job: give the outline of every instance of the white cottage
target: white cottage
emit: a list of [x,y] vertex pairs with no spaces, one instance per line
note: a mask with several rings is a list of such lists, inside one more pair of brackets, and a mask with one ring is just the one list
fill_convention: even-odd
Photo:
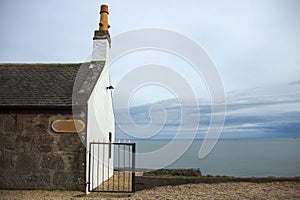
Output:
[[[120,170],[127,170],[126,164],[134,163],[133,157],[125,153],[132,151],[132,146],[125,144],[112,145],[115,137],[114,122],[114,115],[112,101],[112,87],[110,83],[108,60],[110,47],[110,36],[108,30],[108,9],[107,5],[102,5],[100,25],[93,38],[94,45],[91,62],[74,64],[0,64],[0,189],[46,189],[79,190],[89,192],[96,189],[106,181],[108,185],[107,190],[115,190],[110,184],[109,178],[118,173],[118,182],[117,189],[124,188],[125,182],[134,185],[134,172],[129,175],[124,172],[120,177]],[[114,160],[120,161],[122,159],[122,166],[116,166]],[[121,146],[121,148],[114,148],[114,146]],[[121,159],[121,154],[126,156]],[[111,184],[115,184],[113,179]]]

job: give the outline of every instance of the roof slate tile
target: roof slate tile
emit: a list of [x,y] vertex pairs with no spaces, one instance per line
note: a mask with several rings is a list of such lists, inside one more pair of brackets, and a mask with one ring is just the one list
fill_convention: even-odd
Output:
[[[75,64],[0,64],[0,107],[19,106],[45,106],[58,107],[63,106],[65,107],[72,106],[72,98],[73,88],[77,72],[82,65],[80,62]],[[88,73],[88,65],[83,65],[87,69],[79,70],[84,73],[79,75],[79,81],[83,81]]]

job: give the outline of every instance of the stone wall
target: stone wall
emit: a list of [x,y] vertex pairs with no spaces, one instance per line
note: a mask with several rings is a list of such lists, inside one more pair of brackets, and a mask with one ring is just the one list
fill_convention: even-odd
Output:
[[50,125],[51,121],[58,119],[72,119],[72,114],[68,111],[47,111],[37,110],[35,111],[0,111],[0,189],[41,189],[54,190],[58,189],[67,190],[78,190],[85,191],[85,154],[86,150],[77,133],[55,133],[51,130]]
[[136,176],[136,180],[135,178],[136,184],[136,191],[147,189],[151,189],[157,187],[171,185],[193,184],[206,183],[218,183],[239,182],[247,182],[258,183],[279,182],[289,182],[287,181],[296,182],[300,182],[300,177],[288,178],[282,178],[278,177],[270,178],[251,177],[247,178],[229,177],[175,177],[154,177],[140,176]]

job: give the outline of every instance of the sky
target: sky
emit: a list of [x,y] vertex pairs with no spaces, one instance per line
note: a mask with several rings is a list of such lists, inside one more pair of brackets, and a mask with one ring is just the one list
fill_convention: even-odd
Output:
[[[92,39],[94,31],[98,29],[100,4],[108,4],[110,11],[109,19],[111,26],[110,31],[112,38],[128,31],[144,28],[154,28],[170,30],[181,34],[192,40],[204,49],[213,62],[223,82],[227,104],[227,117],[224,132],[230,134],[234,137],[243,133],[256,133],[282,135],[285,131],[289,132],[288,137],[299,136],[299,119],[300,107],[299,103],[300,67],[300,0],[213,0],[209,1],[199,0],[173,1],[169,0],[160,1],[128,0],[101,1],[97,0],[53,0],[49,1],[33,0],[0,0],[0,24],[1,28],[0,47],[0,62],[61,63],[84,62],[92,50]],[[188,64],[183,62],[176,56],[160,52],[140,51],[121,58],[111,67],[111,77],[113,85],[117,85],[124,75],[136,66],[148,63],[150,59],[157,64],[166,64],[182,75],[191,86],[193,91],[198,99],[210,97],[204,81],[200,81]],[[176,104],[175,96],[164,88],[156,85],[148,85],[135,92],[129,101],[134,119],[141,115],[145,115],[144,121],[139,123],[150,123],[148,111],[150,103],[157,102],[164,106],[167,113],[170,109],[168,101]],[[210,117],[204,118],[204,123],[208,123]],[[200,106],[207,106],[204,100]],[[202,116],[209,115],[205,111]],[[169,123],[166,128],[172,127]]]

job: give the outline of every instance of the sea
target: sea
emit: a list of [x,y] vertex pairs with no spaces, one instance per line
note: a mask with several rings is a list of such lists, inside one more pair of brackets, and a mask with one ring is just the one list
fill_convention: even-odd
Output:
[[[194,140],[187,150],[177,159],[162,168],[181,169],[187,169],[191,168],[196,169],[200,169],[203,175],[213,175],[243,177],[293,177],[300,176],[300,139],[221,139],[217,143],[210,153],[204,159],[199,159],[198,154],[203,140]],[[170,143],[170,140],[135,140],[137,155],[144,153],[157,151]],[[173,151],[172,149],[163,156],[157,153],[156,157],[147,158],[148,163],[159,162],[168,157],[173,155]],[[145,166],[145,160],[141,159],[141,157],[137,156],[136,164],[136,168],[147,168],[147,163]]]

